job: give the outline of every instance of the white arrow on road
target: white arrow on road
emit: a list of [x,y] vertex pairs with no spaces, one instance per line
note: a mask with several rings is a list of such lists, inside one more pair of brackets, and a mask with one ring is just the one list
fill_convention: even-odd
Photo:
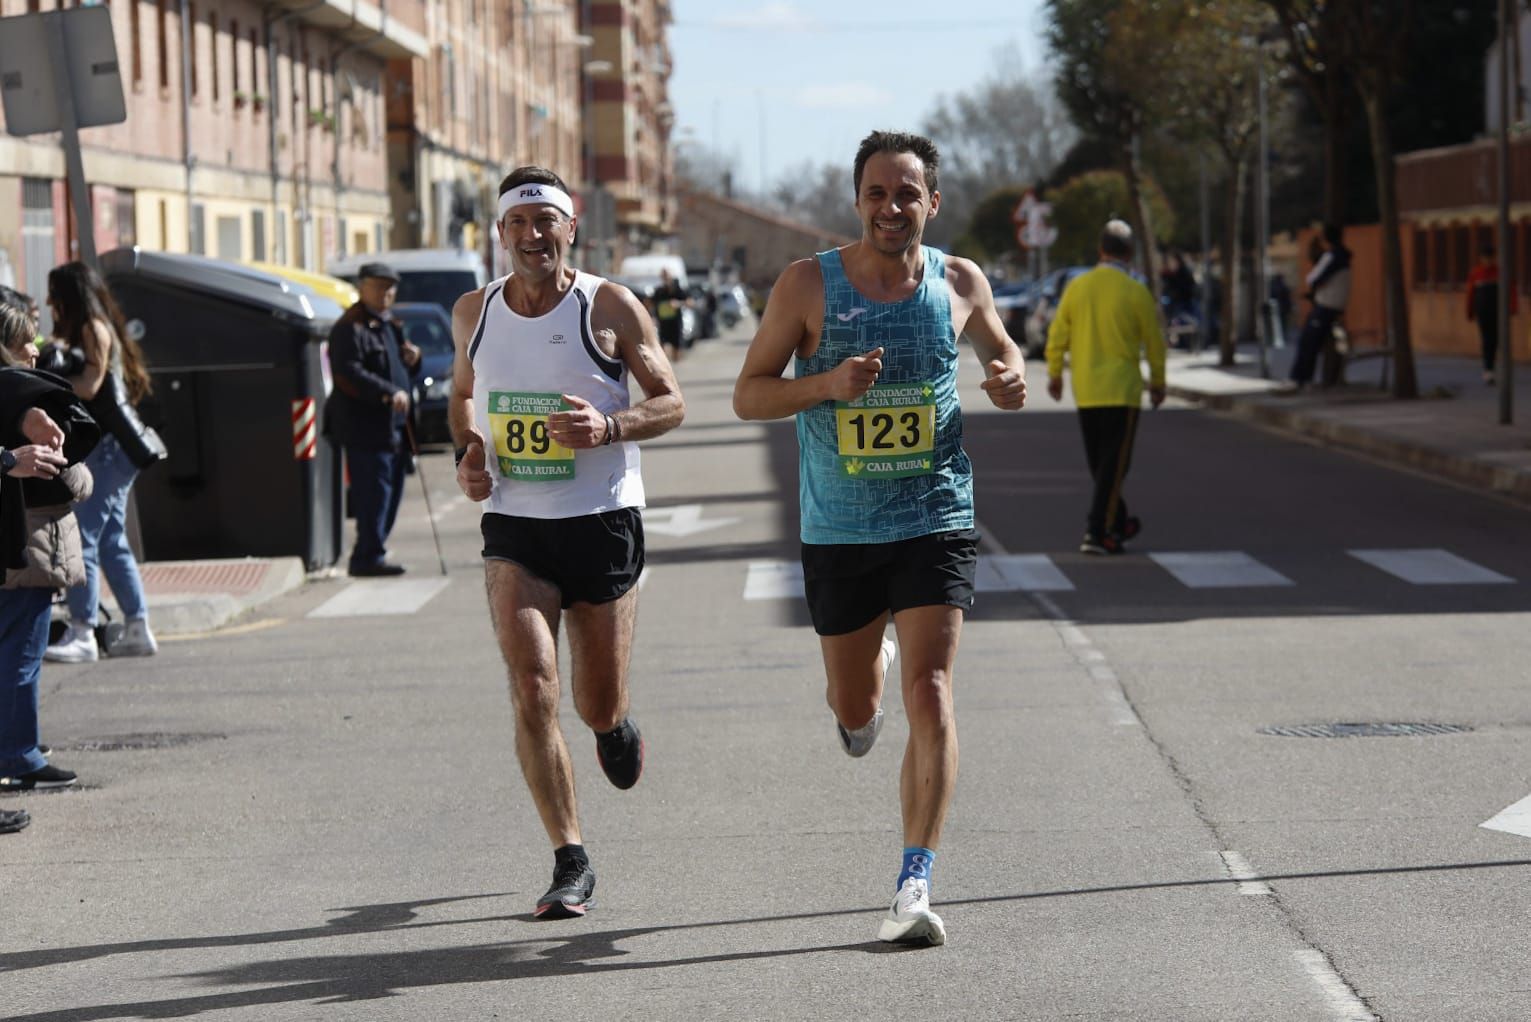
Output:
[[1522,836],[1531,837],[1531,796],[1528,796],[1503,810],[1480,826],[1487,829],[1496,830]]
[[702,505],[690,504],[668,508],[646,509],[644,513],[644,532],[679,537],[683,537],[736,523],[738,519],[731,516],[702,520]]

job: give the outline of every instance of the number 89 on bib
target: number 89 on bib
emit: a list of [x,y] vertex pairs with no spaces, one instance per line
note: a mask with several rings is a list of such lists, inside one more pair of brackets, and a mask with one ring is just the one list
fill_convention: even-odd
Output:
[[500,474],[505,478],[528,481],[547,481],[569,479],[575,476],[575,455],[573,450],[558,444],[549,436],[547,418],[554,412],[568,409],[558,393],[491,392],[489,396],[489,420]]
[[837,447],[842,470],[850,478],[899,478],[932,473],[935,432],[934,389],[927,384],[878,384],[856,401],[836,403]]

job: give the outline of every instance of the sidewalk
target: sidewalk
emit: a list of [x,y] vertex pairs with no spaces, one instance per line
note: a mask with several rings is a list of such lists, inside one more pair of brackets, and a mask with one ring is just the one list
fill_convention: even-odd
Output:
[[1362,361],[1349,367],[1346,385],[1286,394],[1278,392],[1296,349],[1291,346],[1269,351],[1270,379],[1260,377],[1255,350],[1247,344],[1239,349],[1237,365],[1220,369],[1215,350],[1196,355],[1171,351],[1167,366],[1168,393],[1236,417],[1434,475],[1454,483],[1490,491],[1531,505],[1531,365],[1515,365],[1514,424],[1499,425],[1499,387],[1483,384],[1479,361],[1470,357],[1416,356],[1420,398],[1413,401],[1396,401],[1380,387],[1383,361]]
[[[156,635],[180,635],[206,633],[221,628],[247,611],[303,584],[307,577],[301,557],[279,557],[153,562],[142,563],[140,569],[152,625]],[[104,601],[114,617],[121,618],[116,602],[104,591]]]

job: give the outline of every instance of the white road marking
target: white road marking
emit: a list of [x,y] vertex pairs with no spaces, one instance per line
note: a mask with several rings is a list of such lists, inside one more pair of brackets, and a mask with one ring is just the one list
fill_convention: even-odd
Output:
[[1206,552],[1152,553],[1150,557],[1188,588],[1232,588],[1286,586],[1295,585],[1291,580],[1241,551],[1210,551]]
[[1226,869],[1230,878],[1236,881],[1236,889],[1241,896],[1271,896],[1274,892],[1266,882],[1257,879],[1257,875],[1242,854],[1235,850],[1221,850],[1218,854]]
[[1310,948],[1296,951],[1295,955],[1298,961],[1323,994],[1333,1017],[1342,1022],[1378,1022],[1377,1017],[1366,1008],[1365,1004],[1351,987],[1333,968],[1325,956],[1319,951]]
[[1516,580],[1486,568],[1439,548],[1415,549],[1367,549],[1346,551],[1352,556],[1396,577],[1416,585],[1495,584],[1512,583]]
[[1005,555],[981,555],[978,562],[975,584],[976,592],[1035,591],[1072,591],[1075,587],[1047,555]]
[[1528,837],[1531,837],[1531,795],[1511,805],[1480,825],[1480,827]]
[[1108,663],[1104,654],[1094,647],[1087,635],[1072,621],[1068,619],[1061,607],[1044,593],[1034,592],[1030,595],[1047,616],[1066,647],[1097,685],[1097,689],[1106,703],[1114,726],[1141,726],[1142,721],[1126,698],[1120,680]]
[[451,579],[438,577],[422,579],[370,579],[351,583],[334,596],[308,613],[309,618],[362,616],[408,615],[416,612],[451,583]]
[[440,523],[446,516],[454,512],[462,505],[470,502],[468,497],[459,492],[443,504],[435,508],[433,512],[425,517],[428,522]]
[[664,508],[650,508],[645,510],[643,516],[645,532],[676,537],[683,537],[736,523],[738,519],[734,517],[721,517],[702,520],[703,507],[699,503]]
[[743,595],[745,600],[759,600],[803,598],[804,594],[803,574],[801,563],[796,561],[774,560],[770,561],[753,561],[749,563]]

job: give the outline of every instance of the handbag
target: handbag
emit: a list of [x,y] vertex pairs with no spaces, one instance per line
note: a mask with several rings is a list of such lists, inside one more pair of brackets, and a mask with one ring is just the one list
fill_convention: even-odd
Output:
[[128,397],[121,375],[114,371],[107,371],[98,392],[89,403],[89,409],[101,426],[115,438],[130,461],[140,470],[144,469],[168,457],[168,449],[157,432],[143,421]]

